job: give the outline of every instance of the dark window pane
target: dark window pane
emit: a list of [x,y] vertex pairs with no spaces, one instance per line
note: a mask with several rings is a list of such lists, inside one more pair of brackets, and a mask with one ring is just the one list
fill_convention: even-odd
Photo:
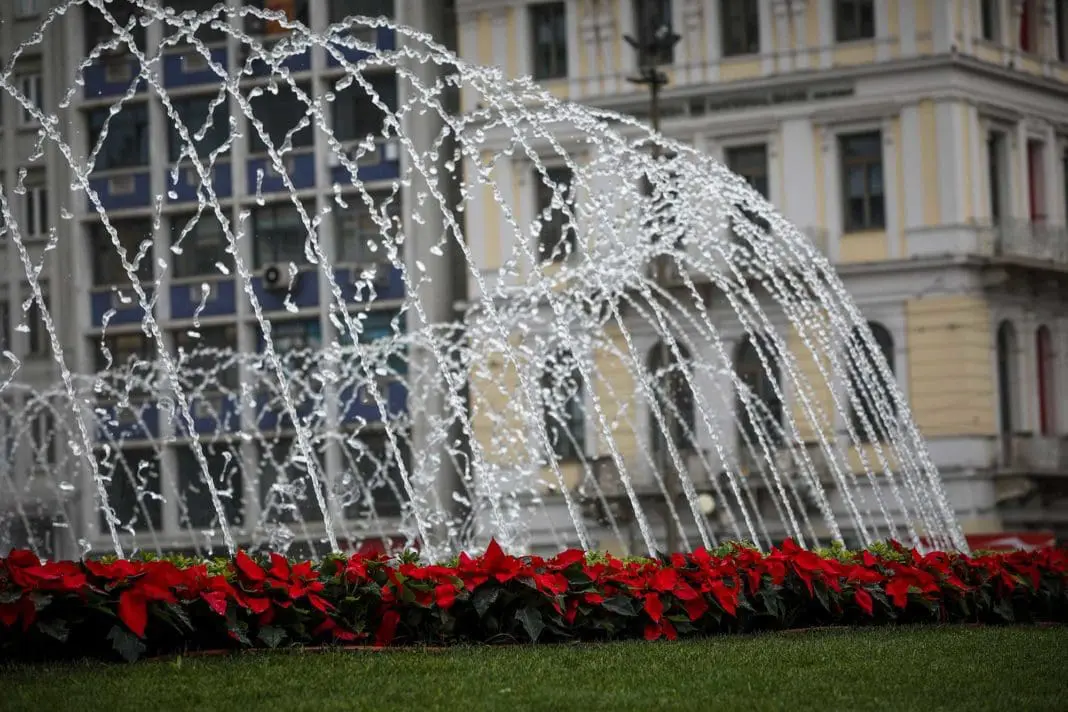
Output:
[[835,19],[836,41],[843,42],[875,38],[875,28],[874,0],[835,0]]
[[722,31],[723,55],[727,57],[758,53],[760,49],[759,42],[759,11],[758,4],[752,0],[723,0],[722,7]]
[[[209,44],[223,42],[228,35],[224,31],[212,29],[210,26],[218,17],[220,22],[225,22],[227,17],[220,5],[219,0],[167,0],[166,5],[167,9],[173,10],[178,14],[192,12],[202,16],[207,15],[208,19],[200,24],[195,34],[196,39],[200,42]],[[164,24],[164,38],[175,35],[179,32],[179,28]]]
[[397,88],[396,79],[391,76],[370,80],[371,88],[376,96],[372,97],[359,83],[354,81],[350,87],[338,93],[332,105],[333,131],[336,138],[340,141],[362,141],[369,135],[381,136],[384,128],[385,116],[375,101],[385,105],[390,112],[397,111]]
[[[134,265],[137,279],[142,283],[151,281],[153,277],[153,226],[151,221],[146,219],[113,220],[111,225],[115,232],[119,243],[126,252],[126,261]],[[111,236],[102,223],[94,223],[89,227],[93,265],[93,286],[128,285],[130,281]],[[138,262],[138,255],[143,246],[147,249],[144,255]]]
[[[873,428],[877,437],[881,440],[883,428],[887,423],[875,401],[882,401],[881,407],[887,409],[890,417],[896,417],[896,405],[893,401],[889,384],[877,364],[877,358],[884,358],[891,373],[895,373],[895,359],[893,337],[886,328],[876,322],[869,322],[867,327],[871,330],[877,351],[873,352],[867,344],[860,328],[855,329],[850,340],[847,361],[849,372],[849,386],[860,402],[863,415],[867,417],[869,427]],[[851,405],[850,409],[852,424],[860,440],[866,442],[872,439],[872,434],[865,428],[861,412]],[[865,375],[864,368],[870,372]]]
[[[219,99],[215,95],[173,100],[173,106],[193,144],[196,155],[201,162],[207,163],[211,153],[226,143],[231,133],[228,103],[226,96],[211,110],[212,104]],[[182,140],[177,126],[168,121],[169,127],[169,155],[172,162],[178,160],[186,146]],[[209,109],[211,113],[209,124]]]
[[[196,457],[192,445],[177,447],[179,525],[183,528],[189,526],[197,528],[218,527],[219,519],[212,500],[210,490],[204,479],[204,473]],[[241,523],[243,494],[239,455],[228,446],[202,442],[201,448],[207,462],[207,468],[218,493],[227,522],[236,525]]]
[[[752,338],[746,338],[739,347],[736,357],[736,371],[739,379],[748,390],[752,399],[750,404],[753,414],[747,409],[740,392],[737,399],[736,408],[742,431],[754,448],[759,448],[758,431],[770,440],[770,445],[780,445],[782,440],[783,403],[776,389],[781,386],[781,375],[773,344],[769,339],[761,338],[760,351]],[[761,360],[761,352],[769,367],[765,368]]]
[[[276,93],[263,88],[263,93],[250,100],[253,116],[262,123],[264,132],[276,150],[280,150],[287,137],[306,116],[309,106],[304,99],[300,98],[292,87],[287,84],[279,87]],[[305,147],[313,144],[313,131],[311,122],[291,136],[292,147]],[[250,142],[252,153],[265,153],[267,149],[261,132],[249,123]],[[305,95],[310,101],[310,87],[306,85],[298,85]]]
[[[674,60],[674,45],[657,41],[658,32],[666,28],[669,34],[673,29],[672,0],[634,0],[634,26],[636,30],[636,36],[642,48],[639,64],[648,65],[654,61],[658,64],[672,64]],[[657,49],[654,55],[649,55],[647,48],[655,45]]]
[[[134,0],[113,0],[105,4],[107,12],[118,26],[125,28],[131,35],[136,46],[143,51],[145,47],[145,29],[140,21],[142,10]],[[98,9],[84,2],[82,6],[87,56],[98,45],[109,42],[117,36],[112,21]],[[117,49],[118,53],[128,51],[128,45],[124,42]]]
[[[253,213],[253,246],[255,267],[260,268],[271,263],[294,263],[300,266],[306,262],[305,247],[309,231],[303,222],[296,206],[287,200],[283,202],[274,203],[255,209]],[[315,213],[314,204],[307,202],[303,206],[310,220]]]
[[96,157],[95,168],[99,170],[145,166],[149,164],[149,122],[147,105],[143,102],[124,103],[119,112],[112,117],[110,107],[102,107],[88,112],[89,139],[89,150],[94,150],[99,142],[103,129],[107,124],[107,136]]
[[[360,264],[390,262],[385,240],[395,236],[401,213],[399,198],[380,193],[370,195],[376,207],[377,220],[382,220],[381,210],[385,207],[386,213],[385,218],[391,225],[387,236],[375,219],[359,194],[346,196],[347,208],[335,207],[336,235],[339,262]],[[397,244],[398,259],[401,259],[401,246]]]
[[[298,442],[293,438],[286,437],[276,441],[268,447],[260,446],[260,476],[259,480],[261,509],[266,520],[279,523],[292,523],[301,519],[306,522],[322,521],[322,512],[316,497],[311,473],[305,455]],[[323,474],[321,454],[314,445],[311,454],[316,461],[314,467],[320,478]]]
[[391,20],[395,14],[394,0],[331,0],[329,9],[330,23],[337,23],[343,21],[347,16],[383,17]]
[[565,166],[548,168],[544,176],[536,170],[533,177],[537,182],[538,217],[541,223],[538,239],[538,256],[541,261],[563,261],[576,250],[577,238],[574,226],[570,221],[565,206],[572,204],[572,186],[573,176],[570,168]]
[[411,473],[412,459],[407,437],[397,437],[400,459],[383,433],[363,433],[343,441],[341,449],[341,476],[339,480],[339,498],[347,519],[366,519],[373,510],[380,517],[390,517],[399,515],[408,498],[404,483],[401,464],[406,472]]
[[533,76],[537,79],[545,79],[566,77],[568,70],[568,60],[566,6],[564,2],[537,3],[530,7],[530,20],[533,39]]
[[228,243],[220,222],[211,208],[207,208],[198,215],[176,215],[171,218],[171,233],[172,253],[169,257],[175,278],[185,278],[197,276],[223,276],[218,265],[230,265],[231,259],[227,251]]
[[[119,450],[112,448],[108,452],[100,451],[96,454],[100,474],[111,479],[106,484],[109,507],[113,510],[119,522],[118,526],[125,531],[136,531],[159,530],[162,523],[160,494],[161,490],[159,460],[157,453],[152,448]],[[105,516],[100,514],[100,530],[107,533],[108,527]]]
[[202,327],[174,332],[175,347],[179,355],[179,369],[181,376],[181,384],[185,392],[216,392],[222,389],[231,392],[237,390],[238,372],[235,356],[237,349],[236,328],[231,325]]
[[115,369],[127,367],[132,364],[139,364],[143,371],[155,354],[155,349],[150,338],[140,333],[128,333],[126,334],[111,334],[99,339],[90,339],[91,350],[94,354],[95,366],[97,371],[104,371],[108,366],[108,360],[103,348],[110,352],[111,358],[111,368]]
[[546,365],[540,383],[544,401],[543,405],[546,431],[553,454],[560,459],[572,459],[585,455],[585,419],[584,386],[582,376],[571,353],[563,351]]
[[843,203],[843,219],[845,232],[880,229],[885,228],[885,203],[882,162],[882,138],[879,131],[861,134],[844,135],[839,138]]
[[[678,450],[693,450],[696,418],[694,394],[690,384],[694,376],[690,354],[680,343],[675,345],[681,355],[681,360],[670,346],[660,342],[651,349],[649,360],[649,371],[655,383],[655,397],[663,421],[667,426],[667,432]],[[668,446],[664,437],[665,429],[657,419],[654,411],[650,408],[649,423],[653,451],[662,450]]]
[[[262,10],[269,10],[279,12],[290,22],[299,22],[305,25],[309,25],[309,0],[244,0],[244,5]],[[251,35],[282,35],[288,33],[288,29],[276,20],[264,20],[254,14],[250,13],[245,16],[246,22],[246,32]]]
[[729,169],[742,177],[758,192],[764,197],[768,198],[768,159],[766,145],[758,145],[735,147],[728,148],[726,152],[726,162]]

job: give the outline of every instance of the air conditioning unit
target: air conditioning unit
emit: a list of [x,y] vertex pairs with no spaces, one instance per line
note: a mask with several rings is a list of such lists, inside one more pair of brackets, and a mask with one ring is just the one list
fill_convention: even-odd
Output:
[[286,292],[291,290],[296,284],[298,275],[291,273],[289,266],[285,264],[278,263],[266,266],[263,270],[262,275],[262,283],[265,290],[276,292]]

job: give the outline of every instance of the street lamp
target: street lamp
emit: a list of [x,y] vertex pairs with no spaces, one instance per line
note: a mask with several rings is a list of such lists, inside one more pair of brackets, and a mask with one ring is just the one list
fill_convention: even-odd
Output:
[[[650,126],[654,133],[660,132],[660,89],[671,81],[667,74],[660,69],[660,61],[665,55],[669,55],[682,37],[672,30],[669,17],[665,17],[665,3],[652,0],[645,0],[641,5],[639,39],[625,34],[624,39],[638,54],[638,74],[627,79],[634,84],[648,87]],[[662,478],[666,494],[664,510],[667,549],[670,554],[679,550],[679,533],[671,520],[671,508],[678,500],[678,477],[669,473],[670,465],[667,440],[676,428],[666,427],[662,437],[654,439],[654,463]],[[662,393],[665,403],[669,393],[674,391],[668,371],[670,352],[665,339],[661,338],[658,345],[658,365],[664,374]],[[667,286],[670,256],[665,260],[658,257],[654,260],[652,277],[662,286]],[[654,161],[661,154],[655,136],[650,149]],[[666,425],[670,426],[675,420],[664,407]]]

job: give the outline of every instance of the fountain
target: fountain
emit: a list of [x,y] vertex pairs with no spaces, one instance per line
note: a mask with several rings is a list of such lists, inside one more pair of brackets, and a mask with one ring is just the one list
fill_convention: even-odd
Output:
[[[825,257],[737,176],[690,147],[653,134],[636,119],[561,102],[528,79],[508,80],[498,70],[468,65],[426,36],[378,18],[351,17],[318,33],[274,10],[223,7],[181,14],[141,0],[129,20],[104,0],[74,0],[53,11],[0,74],[0,86],[40,123],[36,158],[54,150],[70,168],[71,201],[88,204],[84,216],[64,211],[43,256],[74,250],[89,222],[122,271],[90,346],[69,341],[71,315],[50,309],[21,216],[25,176],[6,177],[0,198],[9,257],[21,260],[31,290],[19,320],[39,319],[50,343],[58,380],[43,387],[11,351],[1,378],[0,552],[18,540],[39,551],[230,553],[237,547],[316,555],[369,543],[418,546],[429,559],[482,545],[492,536],[512,551],[609,547],[636,553],[744,539],[764,548],[789,535],[807,546],[894,538],[916,545],[965,548],[937,472],[871,333]],[[61,110],[104,64],[128,57],[134,70],[91,140],[39,109],[12,81],[20,59],[60,29],[76,6],[111,24],[113,40],[88,50]],[[164,184],[152,176],[151,221],[139,239],[130,242],[93,173],[108,131],[146,97],[181,139]],[[186,238],[202,225],[216,225],[226,244],[226,257],[191,288],[200,298],[178,337],[160,313]],[[164,87],[166,63],[176,47],[213,78],[211,102],[194,122]],[[252,260],[253,211],[281,197],[297,240],[266,270]],[[237,336],[243,348],[209,343],[210,295],[230,284],[257,336]],[[348,92],[363,92],[384,117],[381,128],[342,145],[328,107]],[[283,92],[306,107],[281,137],[265,129],[257,101]],[[285,320],[308,310],[299,290],[317,284],[318,343],[290,343]],[[361,205],[366,223],[354,236],[368,261],[351,264],[331,220]],[[310,135],[320,173],[317,196],[303,185],[296,137]],[[295,75],[312,52],[340,70],[310,90]],[[148,348],[126,355],[115,336],[117,320],[140,323]],[[241,51],[227,62],[200,37],[209,30]],[[398,174],[378,182],[367,169],[390,151]],[[251,139],[263,148],[264,161],[226,161]],[[375,78],[384,69],[395,73],[399,98],[384,97]],[[536,215],[516,186],[542,192],[547,208]],[[231,200],[230,168],[250,186],[244,199]],[[170,210],[182,202],[197,213],[182,226]],[[284,30],[269,41],[248,31],[251,24]],[[223,132],[209,151],[201,143],[212,132]],[[140,39],[146,31],[156,38],[150,54]],[[460,91],[474,109],[455,111]],[[487,251],[501,251],[500,265],[488,265]]]

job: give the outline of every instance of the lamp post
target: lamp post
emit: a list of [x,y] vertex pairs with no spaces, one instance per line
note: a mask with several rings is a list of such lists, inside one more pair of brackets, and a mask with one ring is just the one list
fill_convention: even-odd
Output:
[[[638,74],[627,79],[634,84],[648,87],[650,126],[654,133],[660,133],[660,90],[670,82],[669,77],[660,68],[661,56],[673,49],[681,37],[672,30],[669,17],[663,17],[665,3],[654,0],[645,0],[641,4],[638,39],[625,34],[624,39],[638,54]],[[665,409],[665,431],[660,438],[654,438],[654,465],[661,475],[665,491],[664,515],[667,551],[671,553],[679,550],[679,533],[671,519],[671,506],[678,501],[678,477],[669,473],[671,466],[666,438],[671,437],[676,419]],[[661,338],[658,344],[658,364],[664,375],[661,395],[666,405],[668,395],[664,391],[670,392],[673,378],[667,371],[670,355],[670,351],[665,339]],[[667,262],[658,255],[654,262],[653,278],[664,287],[667,280]],[[655,161],[660,155],[659,144],[654,140],[651,145],[651,154]]]

